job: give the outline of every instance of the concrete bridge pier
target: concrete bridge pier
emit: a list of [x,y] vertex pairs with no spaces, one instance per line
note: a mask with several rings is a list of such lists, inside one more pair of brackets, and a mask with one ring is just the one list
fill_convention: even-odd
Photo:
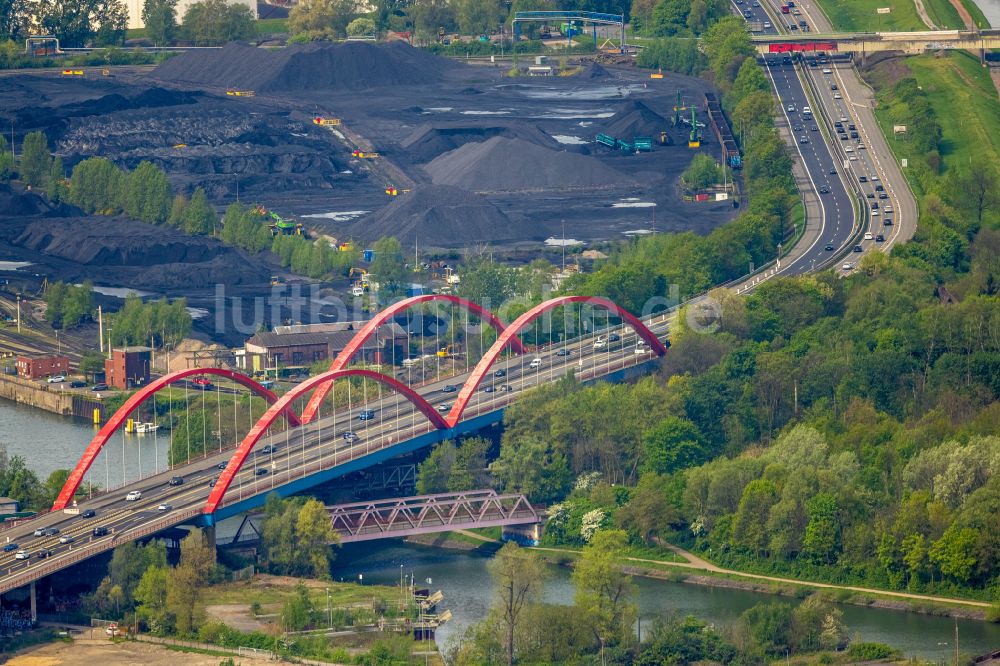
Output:
[[206,545],[210,546],[214,553],[217,548],[216,527],[214,523],[202,528],[202,532]]
[[37,611],[36,581],[32,581],[29,586],[30,592],[30,614],[32,623],[36,623],[38,618]]

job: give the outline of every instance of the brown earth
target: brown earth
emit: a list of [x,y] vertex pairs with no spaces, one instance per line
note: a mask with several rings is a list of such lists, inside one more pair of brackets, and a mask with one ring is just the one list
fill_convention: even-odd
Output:
[[[71,643],[53,643],[31,648],[22,652],[6,662],[10,666],[92,666],[97,663],[103,666],[177,666],[180,662],[186,666],[218,666],[221,656],[176,651],[163,646],[140,642],[125,642],[116,644],[104,639],[78,639]],[[282,660],[270,661],[239,656],[237,661],[244,666],[280,666],[293,663]]]

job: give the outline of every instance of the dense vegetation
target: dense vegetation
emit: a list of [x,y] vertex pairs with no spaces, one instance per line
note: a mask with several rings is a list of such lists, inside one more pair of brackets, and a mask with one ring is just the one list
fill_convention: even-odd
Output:
[[74,327],[91,318],[93,307],[93,288],[90,282],[86,281],[81,285],[68,285],[60,281],[48,285],[43,295],[46,305],[45,318],[53,328],[65,330]]

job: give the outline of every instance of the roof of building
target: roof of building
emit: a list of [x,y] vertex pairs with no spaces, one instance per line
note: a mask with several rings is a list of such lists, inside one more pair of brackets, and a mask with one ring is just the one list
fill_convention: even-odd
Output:
[[125,347],[119,348],[114,348],[113,351],[118,352],[130,353],[134,353],[151,352],[151,348],[146,346],[129,346]]
[[[354,321],[352,322],[337,322],[287,325],[274,327],[274,333],[281,335],[304,333],[329,333],[341,331],[355,331],[363,327],[368,322],[364,321]],[[397,323],[391,322],[379,326],[379,336],[387,336],[390,328],[398,338],[406,335],[405,330]]]
[[19,501],[9,497],[0,497],[0,505],[9,504],[19,504]]
[[[350,330],[327,332],[287,333],[282,334],[271,332],[258,333],[248,339],[246,344],[273,350],[292,347],[313,346],[327,346],[334,354],[345,348],[357,331]],[[367,350],[379,349],[396,329],[403,330],[396,324],[391,326],[387,325],[379,328],[376,334],[370,337],[364,342],[362,349]]]

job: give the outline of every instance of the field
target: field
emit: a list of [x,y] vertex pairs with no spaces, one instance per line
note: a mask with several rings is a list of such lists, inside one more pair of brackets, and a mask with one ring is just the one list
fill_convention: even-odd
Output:
[[[817,0],[836,31],[852,32],[905,31],[927,30],[927,26],[921,21],[916,11],[913,0]],[[876,9],[888,7],[892,10],[889,14],[877,14]],[[948,4],[948,0],[932,0],[941,4]]]

